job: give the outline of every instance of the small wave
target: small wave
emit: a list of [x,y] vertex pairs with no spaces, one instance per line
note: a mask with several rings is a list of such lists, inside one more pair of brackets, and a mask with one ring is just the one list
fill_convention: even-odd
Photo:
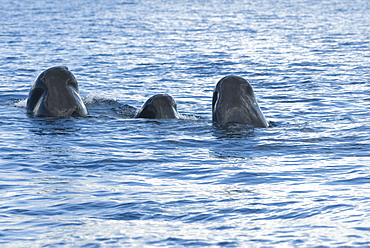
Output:
[[136,114],[138,109],[130,105],[126,104],[118,107],[117,107],[114,109],[115,113],[122,117],[124,117],[133,118]]
[[186,120],[202,120],[206,118],[203,117],[194,115],[186,114],[182,114],[180,113],[179,115],[179,119]]
[[370,177],[358,177],[354,178],[341,180],[338,180],[326,183],[329,185],[361,185],[370,183]]
[[89,111],[90,115],[109,116],[118,116],[126,118],[132,118],[136,114],[137,110],[136,108],[127,104],[122,104],[115,100],[116,99],[102,97],[100,93],[94,92],[95,93],[91,93],[85,97],[83,97],[83,100],[87,107]]
[[116,100],[116,99],[105,98],[101,96],[101,94],[97,92],[92,92],[94,93],[89,93],[87,96],[83,97],[82,98],[85,104],[88,105],[102,105],[100,104],[107,105],[107,104],[112,105],[119,104]]

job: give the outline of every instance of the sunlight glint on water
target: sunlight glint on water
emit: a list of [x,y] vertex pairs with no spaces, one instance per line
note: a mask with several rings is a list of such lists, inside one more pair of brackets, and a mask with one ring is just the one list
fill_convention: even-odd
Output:
[[[0,20],[2,24],[0,35],[0,126],[0,186],[1,210],[0,247],[169,247],[173,246],[258,247],[369,247],[369,203],[369,73],[370,55],[369,2],[364,0],[294,1],[181,1],[88,1],[63,2],[27,1],[1,1],[0,6]],[[27,116],[25,106],[30,86],[44,69],[59,65],[67,66],[78,80],[80,92],[89,110],[89,116],[84,118],[35,118]],[[232,74],[251,80],[259,105],[272,127],[267,129],[248,129],[238,126],[221,129],[211,124],[211,110],[213,88],[222,77]],[[176,99],[181,116],[179,120],[133,119],[134,114],[151,95],[168,93]]]

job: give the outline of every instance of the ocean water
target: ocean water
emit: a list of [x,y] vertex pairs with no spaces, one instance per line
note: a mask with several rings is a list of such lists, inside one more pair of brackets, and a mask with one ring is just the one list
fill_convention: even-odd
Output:
[[[264,0],[260,1],[238,0],[203,1],[199,0],[97,0],[91,1],[5,0],[0,2],[0,200],[0,247],[370,247],[370,85],[370,2],[366,0],[297,0]],[[66,65],[78,80],[80,90],[90,114],[81,118],[42,118],[28,117],[24,108],[30,87],[38,75],[48,67]],[[238,75],[251,81],[261,108],[272,127],[266,129],[237,126],[220,129],[211,124],[212,91],[215,85],[224,75]],[[133,119],[133,114],[151,96],[159,93],[169,93],[177,102],[181,120]]]

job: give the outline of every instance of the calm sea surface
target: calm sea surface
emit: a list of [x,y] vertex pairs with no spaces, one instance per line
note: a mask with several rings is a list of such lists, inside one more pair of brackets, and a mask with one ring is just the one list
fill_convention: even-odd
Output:
[[[238,0],[213,1],[191,0],[94,0],[54,1],[44,0],[2,0],[0,7],[0,247],[370,247],[370,27],[370,0],[264,0],[260,1]],[[32,83],[43,70],[58,65],[68,66],[79,82],[80,91],[91,114],[83,118],[31,118],[26,116],[25,101]],[[266,129],[239,126],[222,129],[213,126],[211,120],[211,99],[214,86],[223,76],[234,74],[251,80],[261,108],[273,127]],[[168,93],[176,99],[182,118],[178,120],[132,119],[133,114],[149,97],[158,93]]]

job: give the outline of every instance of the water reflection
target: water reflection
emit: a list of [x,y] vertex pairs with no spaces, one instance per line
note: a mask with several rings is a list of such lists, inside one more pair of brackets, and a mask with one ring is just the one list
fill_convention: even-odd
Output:
[[76,125],[75,119],[71,117],[65,118],[61,118],[49,117],[47,118],[29,118],[30,121],[32,125],[31,126],[29,130],[33,133],[37,134],[38,135],[76,135],[76,131],[77,133],[81,128],[77,126]]
[[250,125],[240,124],[235,124],[237,123],[225,126],[223,126],[213,125],[213,136],[217,139],[225,139],[244,138],[253,137],[254,135],[254,127]]

